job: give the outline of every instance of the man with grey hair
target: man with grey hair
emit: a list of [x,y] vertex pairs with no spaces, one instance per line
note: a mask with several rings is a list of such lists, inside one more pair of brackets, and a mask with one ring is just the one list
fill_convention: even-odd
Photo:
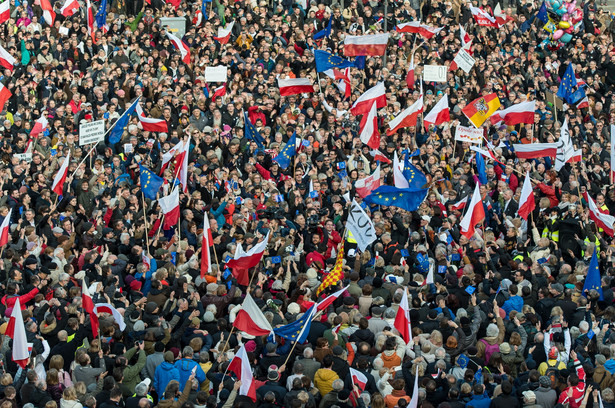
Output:
[[332,390],[324,396],[319,405],[321,407],[329,407],[338,402],[338,393],[344,389],[344,383],[341,379],[337,379],[332,382]]
[[138,384],[136,385],[134,391],[136,392],[130,397],[126,398],[125,403],[125,408],[136,408],[140,407],[140,402],[144,399],[150,403],[153,403],[153,398],[148,394],[151,382],[150,378],[146,378]]
[[194,352],[191,346],[185,346],[182,352],[182,358],[175,363],[175,368],[177,368],[179,372],[180,376],[180,389],[183,389],[191,374],[193,369],[196,369],[195,374],[195,379],[198,383],[197,390],[201,389],[199,388],[206,381],[206,377],[205,373],[198,363],[193,359]]
[[[296,364],[300,363],[303,367],[302,366],[303,371],[303,375],[308,377],[313,381],[316,371],[321,368],[320,362],[316,361],[313,355],[313,349],[310,347],[306,347],[303,352],[303,358],[297,360]],[[294,372],[294,366],[293,369]]]

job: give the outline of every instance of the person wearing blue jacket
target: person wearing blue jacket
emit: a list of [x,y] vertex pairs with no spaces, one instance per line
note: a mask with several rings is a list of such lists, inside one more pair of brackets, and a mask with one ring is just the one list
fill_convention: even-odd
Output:
[[175,367],[174,362],[174,356],[172,351],[167,351],[164,355],[164,361],[155,369],[155,373],[154,377],[153,386],[159,396],[163,395],[167,386],[170,381],[174,380],[180,382],[180,377],[179,370]]
[[484,384],[475,384],[473,388],[474,394],[472,398],[466,405],[466,407],[479,408],[489,408],[491,402],[491,398],[486,394]]
[[197,361],[193,360],[194,351],[191,346],[187,346],[183,348],[182,356],[183,358],[179,360],[175,363],[175,368],[177,368],[179,372],[179,378],[180,388],[183,388],[188,380],[188,379],[192,373],[192,371],[196,366],[196,375],[195,377],[198,382],[199,386],[196,390],[200,390],[200,386],[206,379],[206,375],[200,366]]
[[510,312],[514,310],[518,312],[522,312],[523,304],[524,304],[522,296],[518,296],[518,286],[514,284],[509,287],[510,298],[503,303],[502,308],[506,313],[507,317],[509,316]]

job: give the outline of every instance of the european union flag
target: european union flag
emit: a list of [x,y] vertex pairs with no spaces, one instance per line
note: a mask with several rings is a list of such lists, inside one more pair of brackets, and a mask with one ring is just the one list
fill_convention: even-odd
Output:
[[546,24],[549,20],[549,18],[547,12],[546,3],[543,1],[541,6],[536,17],[540,20],[541,20],[543,24]]
[[264,143],[263,145],[264,140],[254,125],[250,121],[248,117],[247,113],[244,113],[245,131],[245,137],[249,140],[255,141],[259,148],[264,149]]
[[355,62],[354,60],[355,67],[361,70],[362,70],[365,68],[366,56],[358,56],[356,57],[355,58]]
[[314,50],[314,55],[316,66],[317,72],[323,72],[335,68],[339,69],[353,67],[356,65],[354,63],[341,57],[333,55],[325,51],[319,50]]
[[478,152],[476,152],[476,165],[478,172],[478,178],[481,184],[486,185],[488,181],[487,179],[485,162],[482,154]]
[[280,152],[273,160],[277,162],[282,169],[286,169],[291,163],[291,159],[296,153],[296,131],[295,131],[285,146]]
[[572,103],[576,105],[578,103],[584,98],[587,96],[583,87],[579,87],[571,96]]
[[313,38],[316,40],[326,37],[328,38],[331,34],[332,28],[332,15],[331,15],[327,26],[322,30],[314,34]]
[[208,0],[203,0],[202,2],[201,11],[203,19],[203,21],[206,21],[208,19],[207,12],[207,4],[211,2],[213,0],[206,1]]
[[107,26],[106,22],[107,16],[107,0],[101,0],[100,5],[96,14],[95,18],[97,26],[98,28]]
[[565,73],[561,81],[560,86],[556,95],[569,104],[573,104],[572,96],[574,93],[573,88],[577,86],[577,83],[572,63],[570,63],[567,68]]
[[594,247],[594,251],[590,262],[589,267],[584,284],[582,294],[587,297],[587,293],[591,290],[595,290],[600,294],[599,300],[604,300],[603,295],[601,284],[601,280],[597,257],[596,249]]
[[164,178],[160,177],[147,168],[139,164],[140,174],[140,182],[143,193],[145,197],[155,201],[157,194],[164,182]]
[[429,189],[404,188],[400,188],[384,185],[386,186],[381,186],[365,198],[363,199],[366,203],[374,205],[393,206],[409,211],[413,211],[417,210],[426,197]]
[[411,163],[409,159],[410,155],[406,155],[405,159],[404,166],[402,173],[407,180],[409,184],[409,188],[419,189],[423,187],[427,182],[426,176],[416,167]]
[[310,330],[311,324],[312,319],[315,312],[315,305],[314,305],[309,309],[298,319],[294,322],[286,325],[279,328],[275,328],[274,331],[275,334],[288,340],[294,341],[300,344],[304,342],[308,335]]
[[117,120],[114,124],[110,132],[109,139],[109,143],[114,144],[118,143],[121,139],[123,133],[127,127],[130,117],[134,112],[138,103],[139,103],[140,97],[134,101],[131,105]]
[[460,354],[457,359],[457,364],[463,369],[467,368],[467,366],[469,362],[469,358],[464,354]]

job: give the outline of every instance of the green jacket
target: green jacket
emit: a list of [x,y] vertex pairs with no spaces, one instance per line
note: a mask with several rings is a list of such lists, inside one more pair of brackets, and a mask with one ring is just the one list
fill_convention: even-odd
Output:
[[[124,370],[123,375],[123,380],[119,387],[122,389],[124,399],[134,395],[136,385],[141,382],[140,373],[146,363],[146,354],[143,350],[139,350],[139,354],[137,363],[131,366],[127,366]],[[123,355],[129,362],[137,351],[137,347],[133,347]]]

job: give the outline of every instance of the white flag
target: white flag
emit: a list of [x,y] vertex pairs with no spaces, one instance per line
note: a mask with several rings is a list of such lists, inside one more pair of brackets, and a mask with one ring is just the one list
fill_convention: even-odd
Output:
[[353,200],[348,216],[347,225],[348,230],[352,233],[353,237],[357,242],[358,248],[363,252],[370,244],[376,240],[376,232],[372,221],[355,200]]
[[563,122],[561,129],[560,138],[558,142],[555,166],[554,167],[556,171],[560,171],[563,166],[574,158],[580,156],[581,152],[579,151],[575,151],[569,132],[567,118]]

